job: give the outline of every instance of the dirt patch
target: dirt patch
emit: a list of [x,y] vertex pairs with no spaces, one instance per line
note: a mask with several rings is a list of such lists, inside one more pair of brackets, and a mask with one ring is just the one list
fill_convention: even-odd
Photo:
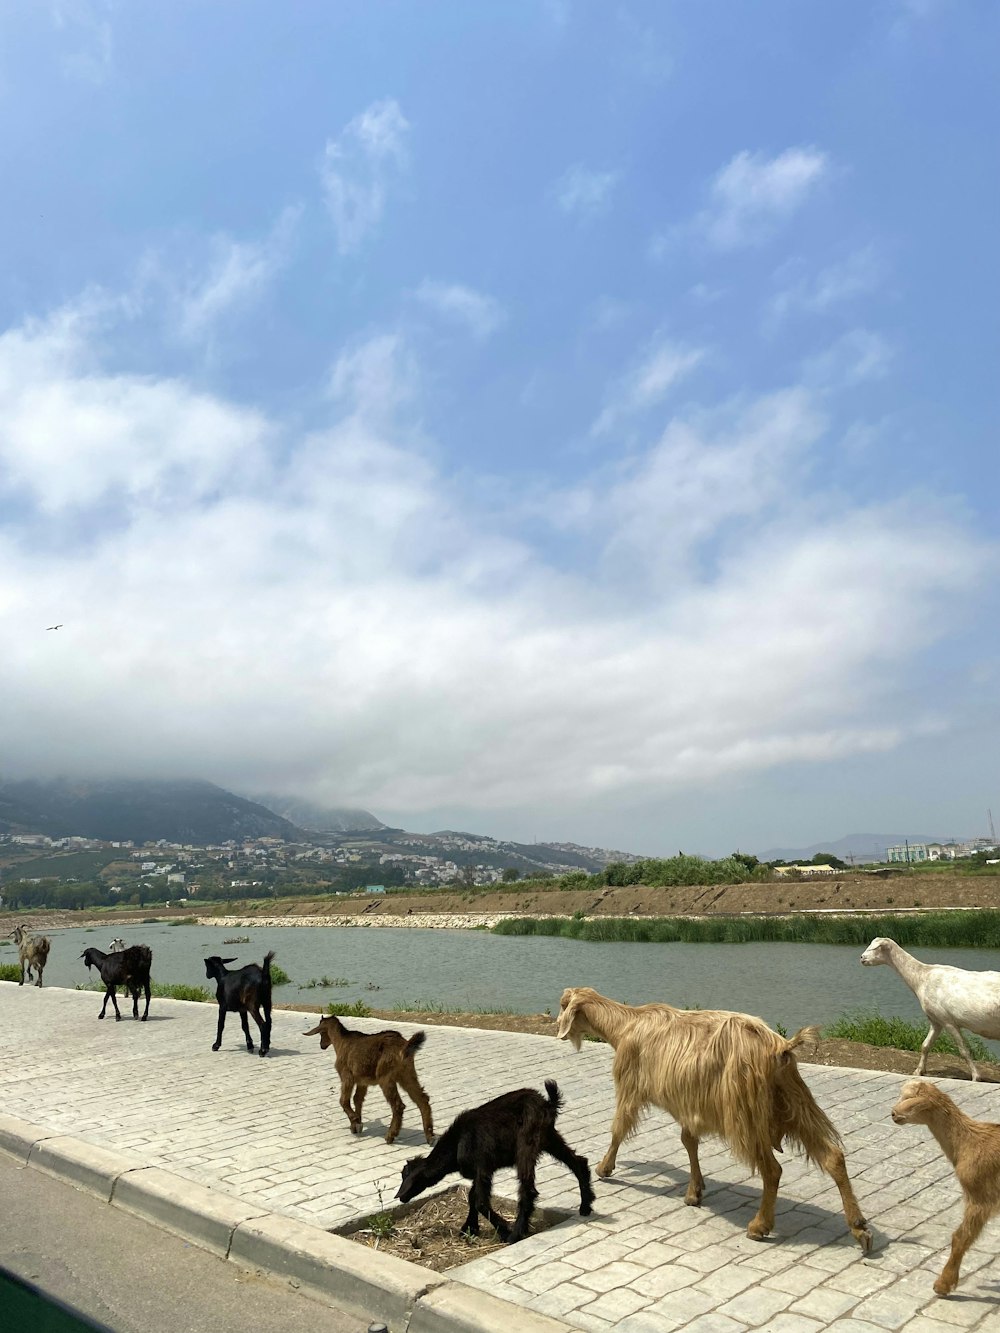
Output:
[[[456,1186],[443,1193],[384,1212],[334,1233],[371,1248],[440,1272],[483,1257],[505,1246],[486,1219],[480,1219],[482,1234],[477,1237],[463,1236],[460,1230],[468,1213],[468,1193],[466,1187]],[[531,1234],[537,1234],[567,1219],[569,1214],[536,1206],[531,1223]],[[513,1221],[518,1206],[513,1201],[493,1196],[493,1209],[509,1222]]]

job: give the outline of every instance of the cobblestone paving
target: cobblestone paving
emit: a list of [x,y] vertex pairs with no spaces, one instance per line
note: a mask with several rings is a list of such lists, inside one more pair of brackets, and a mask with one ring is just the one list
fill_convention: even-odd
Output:
[[[707,1191],[701,1209],[685,1208],[686,1160],[675,1125],[655,1111],[621,1152],[615,1177],[595,1183],[598,1204],[591,1219],[579,1219],[577,1184],[564,1168],[545,1158],[539,1169],[540,1204],[570,1212],[567,1223],[452,1271],[453,1277],[586,1330],[620,1329],[625,1333],[732,1333],[759,1328],[775,1333],[802,1333],[835,1327],[838,1333],[1000,1331],[1000,1220],[987,1230],[967,1257],[957,1295],[938,1299],[931,1287],[962,1209],[952,1170],[925,1129],[894,1126],[888,1116],[902,1078],[893,1074],[801,1066],[808,1083],[845,1138],[849,1172],[877,1239],[872,1255],[865,1259],[845,1228],[836,1189],[828,1178],[795,1157],[785,1161],[774,1237],[754,1243],[744,1233],[759,1198],[759,1183],[713,1140],[702,1145]],[[246,1053],[237,1017],[230,1015],[221,1052],[213,1054],[215,1007],[154,999],[148,1023],[95,1021],[101,998],[94,994],[0,983],[0,1111],[116,1150],[275,1211],[331,1229],[378,1209],[378,1186],[390,1200],[404,1159],[424,1149],[418,1113],[409,1103],[402,1133],[392,1148],[382,1142],[388,1113],[377,1088],[368,1094],[365,1136],[353,1139],[335,1097],[333,1055],[302,1036],[310,1016],[275,1010],[272,1053],[265,1061]],[[614,1101],[608,1048],[588,1042],[580,1053],[548,1038],[432,1026],[417,1062],[440,1131],[458,1111],[507,1089],[556,1077],[567,1101],[559,1126],[570,1143],[596,1163],[605,1151]],[[975,1117],[1000,1121],[1000,1086],[941,1080],[960,1105]],[[512,1173],[498,1173],[495,1189],[509,1197],[517,1189]],[[347,1020],[368,1031],[383,1025],[372,1020]]]

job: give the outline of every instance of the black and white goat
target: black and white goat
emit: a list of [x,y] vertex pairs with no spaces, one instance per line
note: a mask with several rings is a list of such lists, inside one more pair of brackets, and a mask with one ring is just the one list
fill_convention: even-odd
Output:
[[[563,1101],[555,1080],[545,1081],[546,1097],[530,1087],[512,1091],[458,1115],[429,1154],[408,1160],[402,1170],[401,1184],[395,1197],[405,1203],[456,1170],[472,1182],[469,1192],[469,1211],[461,1232],[479,1235],[479,1214],[489,1219],[503,1242],[514,1243],[525,1237],[537,1197],[534,1174],[539,1153],[546,1152],[568,1167],[578,1179],[581,1198],[580,1215],[590,1215],[594,1198],[587,1158],[574,1153],[554,1126]],[[519,1209],[512,1227],[491,1206],[492,1179],[497,1168],[516,1167],[519,1183]]]
[[270,1046],[271,1024],[271,1000],[272,986],[270,965],[275,951],[269,951],[265,956],[262,966],[255,963],[230,971],[225,965],[238,960],[213,956],[205,957],[206,976],[217,983],[218,1018],[217,1037],[212,1050],[220,1050],[227,1011],[239,1013],[248,1051],[253,1052],[254,1044],[250,1034],[247,1015],[252,1015],[260,1031],[260,1057],[266,1056]]
[[147,1020],[151,994],[150,976],[152,957],[152,952],[146,945],[135,945],[121,951],[107,954],[93,947],[88,948],[80,955],[88,969],[97,967],[106,989],[99,1019],[104,1019],[109,997],[113,1006],[117,1022],[122,1018],[117,1003],[116,991],[119,986],[124,986],[133,998],[133,1017],[139,1020],[138,1003],[139,992],[144,990],[145,1006],[140,1022]]

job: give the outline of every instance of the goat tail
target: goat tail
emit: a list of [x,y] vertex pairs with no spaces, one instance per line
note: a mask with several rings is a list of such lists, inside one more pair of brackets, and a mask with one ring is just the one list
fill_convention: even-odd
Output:
[[263,963],[263,971],[270,979],[270,967],[271,961],[276,955],[275,950],[271,950],[266,953]]
[[47,936],[42,936],[36,942],[38,959],[43,966],[47,960],[51,945],[50,941]]
[[272,1001],[271,961],[275,955],[275,950],[270,950],[265,955],[262,968],[261,1002],[263,1011],[268,1025],[270,1024]]
[[548,1098],[550,1107],[553,1109],[554,1115],[558,1115],[563,1105],[563,1096],[559,1089],[555,1080],[545,1080],[544,1085]]
[[786,1052],[790,1053],[802,1045],[815,1045],[821,1040],[821,1029],[815,1024],[798,1029],[787,1041]]
[[426,1033],[422,1030],[413,1034],[406,1042],[403,1049],[403,1059],[411,1059],[423,1046],[426,1040]]

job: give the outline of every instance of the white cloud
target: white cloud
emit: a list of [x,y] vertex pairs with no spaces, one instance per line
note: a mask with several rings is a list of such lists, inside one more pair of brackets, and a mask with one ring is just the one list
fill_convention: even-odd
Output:
[[113,33],[111,21],[112,5],[111,0],[51,0],[50,13],[53,24],[61,36],[61,64],[66,73],[79,80],[97,86],[102,85],[110,75],[113,63]]
[[846,333],[824,352],[806,359],[803,365],[803,377],[808,383],[830,390],[843,389],[869,381],[885,378],[889,374],[894,355],[892,346],[883,336],[868,329],[858,328]]
[[145,275],[147,280],[154,275],[172,288],[177,308],[177,324],[180,335],[187,340],[200,340],[210,333],[218,321],[231,313],[242,311],[256,300],[288,262],[292,237],[301,212],[298,208],[286,208],[269,235],[260,241],[238,241],[222,233],[211,240],[211,254],[203,272],[186,280],[173,278],[161,261],[147,260]]
[[829,173],[830,165],[826,154],[814,147],[794,147],[770,158],[744,151],[736,155],[715,177],[710,188],[710,205],[695,221],[695,228],[712,247],[722,250],[741,248],[764,240],[802,205],[808,196]]
[[202,775],[243,789],[283,787],[387,811],[565,809],[591,801],[661,798],[733,775],[895,746],[921,722],[899,706],[899,686],[917,654],[949,632],[988,583],[995,554],[959,512],[842,499],[835,509],[809,489],[810,462],[824,439],[824,394],[801,387],[672,420],[654,447],[549,494],[535,515],[533,537],[411,442],[409,421],[419,384],[401,334],[377,334],[341,354],[331,375],[331,416],[325,428],[305,432],[173,379],[124,375],[101,364],[101,322],[84,306],[0,336],[0,567],[0,717],[6,773],[111,772]]
[[[768,304],[767,319],[770,324],[775,324],[797,311],[816,314],[825,314],[845,304],[855,301],[876,289],[883,277],[883,267],[871,248],[865,248],[850,255],[842,261],[828,266],[811,275],[800,274],[787,282]],[[782,280],[788,275],[787,265],[781,274]]]
[[568,169],[553,186],[554,197],[559,207],[568,214],[574,214],[584,219],[590,219],[605,211],[609,206],[612,192],[619,178],[619,173],[590,170],[578,164]]
[[656,339],[635,366],[612,387],[604,407],[591,428],[591,434],[596,435],[609,432],[620,424],[623,419],[653,407],[664,399],[672,388],[701,362],[705,354],[703,349],[688,347],[663,339]]
[[407,159],[406,146],[410,127],[395,99],[386,99],[371,105],[348,123],[338,138],[327,141],[320,169],[321,182],[327,206],[334,223],[339,250],[343,255],[356,249],[381,221],[391,180],[405,167]]
[[424,280],[414,293],[416,299],[445,318],[464,326],[476,339],[483,340],[490,336],[499,326],[505,317],[503,307],[495,298],[460,284]]

